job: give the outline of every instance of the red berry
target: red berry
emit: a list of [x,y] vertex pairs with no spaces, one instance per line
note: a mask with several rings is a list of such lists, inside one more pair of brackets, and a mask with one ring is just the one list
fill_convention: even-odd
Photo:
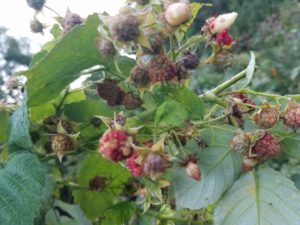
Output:
[[135,151],[134,151],[130,158],[129,157],[126,161],[126,166],[131,172],[134,176],[141,176],[143,173],[143,169],[142,165],[138,164],[136,161],[136,160],[139,156],[137,152]]
[[105,157],[107,159],[116,162],[123,160],[130,157],[131,155],[133,150],[131,145],[132,139],[132,137],[128,136],[125,131],[121,130],[111,130],[109,131],[103,135],[99,141],[99,153]]
[[286,126],[296,129],[300,128],[300,104],[294,101],[290,101],[287,108],[285,112],[284,118],[284,122]]
[[281,150],[280,147],[279,141],[270,133],[268,133],[266,132],[264,136],[255,143],[251,150],[252,154],[257,154],[257,157],[262,160],[265,160],[271,157],[279,155]]
[[216,41],[220,44],[228,45],[232,45],[233,41],[233,37],[229,34],[228,29],[226,29],[220,33],[217,33],[216,37]]

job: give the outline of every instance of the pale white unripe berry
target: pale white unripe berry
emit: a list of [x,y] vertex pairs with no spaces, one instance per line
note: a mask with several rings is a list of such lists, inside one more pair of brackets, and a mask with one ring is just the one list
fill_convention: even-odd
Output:
[[186,167],[186,173],[187,175],[195,180],[200,180],[201,178],[201,174],[198,164],[193,162],[189,162]]
[[231,12],[233,13],[229,13],[220,15],[212,21],[213,22],[209,25],[210,31],[213,34],[220,33],[224,31],[225,29],[229,29],[231,26],[235,21],[238,15],[236,12]]
[[172,26],[177,26],[185,22],[189,19],[190,15],[189,5],[185,3],[181,2],[177,2],[179,3],[174,3],[168,6],[165,12],[165,18],[168,23]]

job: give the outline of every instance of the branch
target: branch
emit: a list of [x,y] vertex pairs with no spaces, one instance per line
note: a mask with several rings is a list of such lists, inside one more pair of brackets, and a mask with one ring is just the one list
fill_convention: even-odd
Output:
[[215,88],[204,94],[199,96],[199,97],[203,97],[210,94],[216,95],[220,93],[228,88],[239,81],[240,80],[244,78],[245,78],[246,74],[246,69],[245,69],[228,80],[223,83],[219,85]]

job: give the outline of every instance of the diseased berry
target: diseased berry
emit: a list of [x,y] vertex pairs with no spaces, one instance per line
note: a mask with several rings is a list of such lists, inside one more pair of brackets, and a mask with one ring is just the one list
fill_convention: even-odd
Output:
[[296,129],[300,128],[300,104],[299,104],[293,100],[291,100],[290,102],[289,100],[288,106],[285,112],[284,117],[284,122],[286,126]]
[[106,38],[97,38],[96,41],[96,45],[100,52],[101,56],[106,57],[112,57],[116,54],[116,50],[112,41],[111,41]]
[[43,7],[46,1],[47,0],[27,0],[27,2],[28,6],[32,8],[37,11],[41,10]]
[[82,24],[83,22],[82,18],[77,14],[75,13],[73,13],[69,10],[68,9],[64,18],[63,17],[63,21],[62,25],[64,33],[66,33],[68,32],[73,28],[78,25]]
[[187,175],[195,180],[199,180],[198,181],[201,179],[201,175],[200,170],[198,164],[193,162],[189,162],[186,167],[186,173]]
[[161,81],[165,81],[170,80],[176,77],[178,70],[178,69],[177,65],[171,62],[168,57],[162,54],[158,55],[153,56],[153,57],[148,65],[148,70],[150,79],[153,83]]
[[233,41],[234,41],[232,36],[229,34],[228,29],[225,29],[225,30],[219,33],[218,32],[215,39],[219,44],[228,45],[226,46],[232,45]]
[[185,22],[189,19],[190,15],[189,5],[185,3],[181,2],[177,2],[177,3],[170,4],[166,9],[165,14],[165,18],[168,23],[172,26],[177,26]]
[[273,157],[279,155],[281,150],[280,147],[280,145],[278,139],[274,137],[271,133],[266,132],[264,136],[256,142],[254,146],[252,147],[251,152],[253,154],[257,154],[257,157],[262,160],[265,160],[269,158],[269,157]]
[[126,14],[121,14],[117,16],[116,16],[112,22],[111,27],[111,31],[114,37],[115,38],[119,41],[123,42],[136,41],[140,34],[138,21],[136,17],[129,14],[125,15]]
[[229,29],[231,26],[235,21],[238,15],[236,12],[231,12],[233,13],[229,13],[220,15],[210,22],[209,26],[210,30],[211,33],[214,34],[220,33],[224,31],[225,29]]
[[148,71],[138,66],[135,66],[131,71],[131,79],[134,83],[136,86],[140,87],[144,87],[148,85],[150,81],[149,75]]
[[134,176],[141,176],[143,173],[143,166],[136,162],[136,161],[139,156],[137,152],[135,151],[134,151],[130,158],[129,157],[126,161],[126,166],[131,172]]
[[97,84],[97,91],[100,97],[107,101],[108,105],[113,106],[122,104],[123,99],[125,95],[124,90],[123,92],[119,86],[118,86],[116,80],[106,79],[103,83]]
[[30,23],[30,28],[33,33],[41,33],[43,34],[44,25],[39,21],[36,19],[34,21],[33,19]]
[[63,156],[65,153],[66,152],[72,149],[73,145],[73,142],[71,138],[64,134],[56,134],[52,139],[52,150],[59,156]]
[[124,98],[123,101],[124,104],[126,109],[135,109],[141,106],[142,104],[142,100],[138,97],[131,93],[127,93]]
[[104,133],[100,140],[99,141],[99,153],[105,157],[107,159],[116,162],[123,160],[130,157],[133,151],[131,144],[132,140],[132,137],[128,136],[126,132],[122,130],[109,130],[108,132]]
[[160,31],[153,29],[147,29],[145,32],[146,38],[147,38],[150,45],[151,51],[152,53],[157,54],[162,52],[163,48],[164,38],[164,34]]
[[183,64],[186,69],[194,69],[198,66],[200,61],[199,60],[199,56],[197,54],[189,52],[188,52],[186,53],[185,54],[185,55],[182,60]]
[[277,107],[275,106],[271,107],[269,104],[265,103],[262,106],[262,107],[253,117],[256,124],[260,126],[262,128],[267,129],[273,127],[279,119],[280,114]]
[[166,168],[166,164],[164,159],[158,154],[152,153],[150,153],[146,158],[144,161],[143,168],[143,172],[147,175],[151,175],[149,176],[154,177],[158,175],[163,172],[164,172],[165,168]]
[[249,149],[250,145],[250,140],[246,133],[240,132],[238,132],[233,138],[230,142],[230,145],[231,149],[240,153],[243,153],[244,151]]
[[106,185],[107,178],[105,177],[98,176],[94,177],[91,181],[90,179],[89,186],[90,190],[96,191],[100,191],[104,189]]
[[258,162],[255,158],[251,158],[245,157],[243,160],[241,169],[243,173],[244,172],[248,172],[254,168],[258,163]]
[[200,180],[201,178],[201,173],[197,161],[198,163],[198,159],[196,154],[190,154],[184,159],[180,161],[180,165],[183,167],[185,167],[186,173],[187,175],[195,180]]

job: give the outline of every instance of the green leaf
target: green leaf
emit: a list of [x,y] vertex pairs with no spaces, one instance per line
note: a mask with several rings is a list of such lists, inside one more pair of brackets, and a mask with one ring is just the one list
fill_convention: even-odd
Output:
[[70,32],[65,35],[48,53],[29,70],[24,73],[29,79],[27,83],[29,94],[29,106],[37,106],[46,102],[54,98],[71,82],[80,76],[80,72],[83,70],[102,63],[106,65],[113,63],[108,60],[101,58],[97,49],[95,46],[95,38],[100,35],[97,30],[99,23],[98,15],[95,14],[87,18],[85,25],[76,27]]
[[8,112],[4,111],[0,111],[0,125],[1,123],[0,128],[0,143],[3,142],[5,142],[7,140],[8,132],[8,125],[9,117]]
[[22,106],[14,112],[10,119],[9,132],[9,138],[8,142],[9,146],[9,152],[12,153],[18,151],[31,151],[32,147],[32,143],[29,131],[29,124],[30,126],[28,115],[26,100],[24,100]]
[[163,103],[158,107],[156,112],[154,121],[157,126],[159,124],[166,125],[177,127],[182,127],[185,123],[185,121],[189,118],[187,110],[185,110],[179,102],[169,99]]
[[255,56],[253,52],[251,50],[250,53],[251,57],[247,67],[246,70],[246,82],[242,85],[241,89],[242,89],[248,86],[250,83],[253,77],[255,69],[256,64],[255,61]]
[[102,223],[104,224],[102,225],[120,225],[127,224],[133,215],[136,209],[136,204],[132,202],[119,202],[111,207],[110,209],[106,211],[105,216],[105,218]]
[[[80,205],[82,209],[85,213],[88,218],[93,219],[103,215],[104,211],[113,205],[114,196],[120,193],[122,185],[125,183],[130,176],[129,172],[118,164],[107,161],[97,154],[89,154],[81,164],[77,174],[78,181],[81,187],[85,187],[86,189],[75,190],[73,194],[76,202]],[[98,191],[94,190],[89,190],[89,183],[97,176],[105,179],[105,186]]]
[[185,148],[185,151],[192,153],[198,152],[200,170],[202,176],[200,181],[196,181],[187,176],[184,168],[176,169],[174,172],[174,180],[173,178],[177,208],[184,208],[195,209],[193,210],[204,208],[218,201],[222,195],[233,183],[239,174],[240,173],[241,157],[230,150],[229,142],[233,136],[233,132],[232,127],[226,126],[221,126],[223,127],[204,129],[203,132],[203,137],[209,146],[202,151],[194,141],[190,142]]
[[289,155],[291,157],[296,158],[300,160],[300,150],[299,152],[300,146],[300,135],[299,133],[295,133],[297,134],[286,136],[284,139],[281,143],[282,148],[285,154]]
[[204,111],[204,104],[202,99],[197,96],[194,92],[185,87],[178,92],[178,97],[177,95],[178,100],[182,105],[189,113],[189,118],[193,120],[200,119],[204,118],[203,117]]
[[73,219],[66,220],[66,218],[62,216],[59,217],[59,212],[53,209],[47,213],[46,217],[46,221],[47,225],[59,225],[63,224],[82,225],[92,225],[92,224],[86,217],[78,205],[71,205],[56,199],[54,202],[53,207],[56,207],[64,211],[64,213],[66,213]]
[[216,225],[269,225],[298,225],[300,220],[300,194],[294,185],[293,182],[280,173],[270,168],[259,169],[258,172],[250,172],[242,176],[225,194],[221,200],[217,205],[214,215],[214,220]]
[[8,161],[6,168],[0,170],[0,211],[1,225],[26,225],[33,224],[33,220],[38,214],[41,207],[50,196],[51,190],[47,185],[50,185],[52,180],[46,175],[46,171],[43,165],[41,164],[36,156],[30,153],[24,153],[16,154]]
[[100,100],[99,101],[91,100],[86,100],[84,101],[78,102],[70,104],[65,106],[64,111],[65,115],[73,121],[76,122],[82,122],[88,119],[90,119],[95,115],[99,115],[103,116],[112,117],[113,115],[113,111],[107,104]]
[[50,117],[48,116],[54,115],[56,111],[54,105],[50,103],[48,103],[35,107],[30,108],[29,111],[31,122],[33,122],[35,123],[40,121],[44,119]]

